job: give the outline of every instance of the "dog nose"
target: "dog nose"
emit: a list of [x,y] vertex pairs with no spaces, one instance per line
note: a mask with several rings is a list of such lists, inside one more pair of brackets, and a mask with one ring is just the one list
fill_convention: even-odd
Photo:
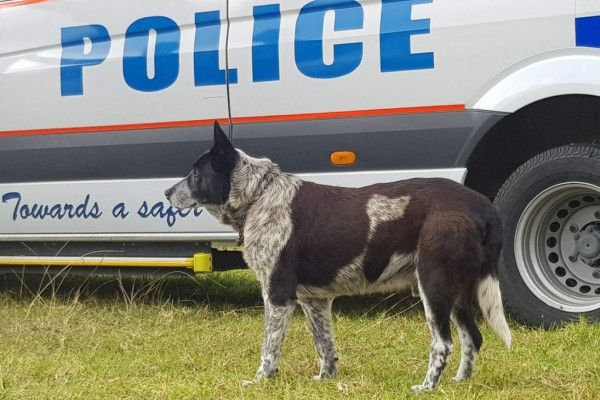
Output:
[[170,188],[166,190],[165,190],[164,194],[168,199],[171,194],[173,190],[172,186],[171,188]]

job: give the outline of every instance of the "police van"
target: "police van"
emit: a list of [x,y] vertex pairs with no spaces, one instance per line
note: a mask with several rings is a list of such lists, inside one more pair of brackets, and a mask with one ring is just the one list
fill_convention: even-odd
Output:
[[211,146],[213,120],[222,122],[236,146],[253,155],[270,157],[285,170],[319,183],[353,186],[418,177],[443,177],[461,182],[494,200],[504,220],[505,232],[500,275],[507,308],[516,319],[533,325],[558,323],[581,316],[600,318],[600,117],[600,2],[596,0],[241,0],[0,0],[0,271],[115,273],[187,273],[243,267],[235,234],[202,210],[171,209],[162,193],[188,172],[196,157]]

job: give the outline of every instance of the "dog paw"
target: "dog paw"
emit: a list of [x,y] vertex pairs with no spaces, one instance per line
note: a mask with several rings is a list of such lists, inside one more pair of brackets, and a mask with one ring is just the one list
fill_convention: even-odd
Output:
[[321,374],[313,376],[313,379],[316,381],[330,380],[335,378],[335,375],[327,374]]
[[254,382],[255,384],[255,381],[249,380],[242,380],[242,387],[246,388],[253,384]]
[[411,387],[411,390],[415,395],[424,392],[429,391],[432,389],[423,385],[415,385]]
[[257,383],[266,378],[268,377],[263,373],[262,369],[259,369],[255,376],[252,380],[242,380],[242,387],[246,388],[247,387],[255,383]]
[[449,380],[453,383],[458,383],[466,380],[468,377],[455,376]]
[[330,371],[326,372],[321,372],[320,374],[313,376],[313,379],[317,381],[319,381],[333,379],[337,376],[337,371]]

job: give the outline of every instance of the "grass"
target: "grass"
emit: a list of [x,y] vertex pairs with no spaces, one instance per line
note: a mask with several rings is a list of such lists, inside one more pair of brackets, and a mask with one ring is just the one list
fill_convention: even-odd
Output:
[[[279,374],[273,379],[242,389],[241,380],[252,378],[259,362],[263,320],[258,285],[247,270],[188,278],[153,279],[149,278],[126,279],[71,277],[50,281],[46,278],[7,276],[0,278],[0,399],[393,399],[412,398],[410,386],[421,381],[426,370],[429,336],[420,305],[405,294],[338,299],[334,304],[337,347],[341,357],[338,378],[326,383],[311,380],[318,368],[317,358],[304,317],[299,311],[295,316],[284,348]],[[512,324],[514,343],[512,351],[506,351],[499,339],[482,323],[484,344],[474,378],[458,385],[448,382],[458,365],[459,352],[455,351],[439,389],[418,397],[436,399],[600,399],[600,353],[598,349],[600,326],[582,321],[557,330],[545,331]]]

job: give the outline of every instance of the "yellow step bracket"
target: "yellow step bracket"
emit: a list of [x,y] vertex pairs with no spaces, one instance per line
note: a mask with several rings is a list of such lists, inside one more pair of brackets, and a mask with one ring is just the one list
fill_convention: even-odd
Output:
[[195,273],[199,273],[212,272],[212,253],[196,253],[193,257],[193,269]]

